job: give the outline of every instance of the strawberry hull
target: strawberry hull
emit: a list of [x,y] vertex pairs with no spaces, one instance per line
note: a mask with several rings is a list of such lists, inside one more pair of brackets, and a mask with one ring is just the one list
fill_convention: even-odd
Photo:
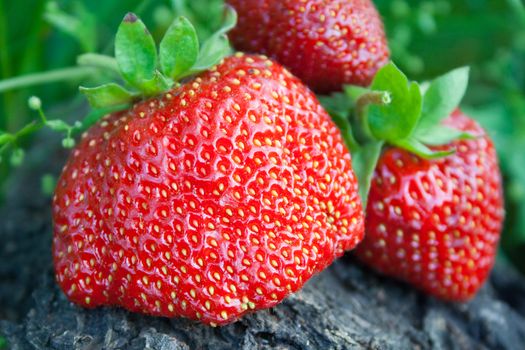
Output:
[[280,66],[263,57],[238,54],[180,87],[158,98],[138,103],[129,110],[110,115],[89,130],[73,153],[59,180],[53,204],[54,230],[53,250],[57,281],[70,300],[85,307],[117,305],[132,311],[167,317],[182,316],[214,325],[232,322],[248,312],[273,306],[298,289],[314,274],[326,268],[334,259],[355,246],[363,237],[364,221],[349,153],[337,128],[309,90]]

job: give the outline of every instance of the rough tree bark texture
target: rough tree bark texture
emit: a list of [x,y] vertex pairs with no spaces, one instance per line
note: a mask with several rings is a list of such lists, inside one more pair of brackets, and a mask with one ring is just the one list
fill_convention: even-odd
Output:
[[347,256],[310,281],[302,291],[290,297],[277,307],[250,315],[238,322],[222,328],[211,328],[186,320],[147,317],[117,309],[84,310],[69,303],[57,287],[53,279],[50,250],[51,232],[49,201],[40,191],[40,175],[46,172],[57,174],[65,156],[56,144],[45,148],[39,147],[31,152],[27,164],[12,177],[8,199],[0,211],[0,326],[0,331],[7,339],[10,349],[292,349],[525,349],[525,279],[508,266],[498,265],[494,271],[490,281],[472,302],[465,304],[444,303],[425,296],[398,282],[376,275]]

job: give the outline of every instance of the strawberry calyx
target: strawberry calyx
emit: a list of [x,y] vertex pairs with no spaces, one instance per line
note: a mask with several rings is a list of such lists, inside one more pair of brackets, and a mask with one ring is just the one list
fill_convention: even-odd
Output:
[[237,14],[232,7],[226,5],[223,23],[220,29],[200,45],[195,28],[188,19],[182,16],[175,19],[166,32],[157,49],[154,39],[143,22],[133,13],[126,14],[117,31],[115,42],[115,58],[91,53],[79,56],[78,63],[85,66],[103,67],[108,71],[118,74],[125,85],[112,82],[96,87],[80,87],[80,91],[86,96],[92,107],[99,108],[122,105],[124,108],[138,100],[162,94],[176,86],[181,79],[194,75],[206,70],[220,62],[224,57],[232,53],[226,33],[235,27],[237,20]]
[[441,122],[456,109],[464,96],[468,84],[469,68],[465,67],[454,70],[425,84],[409,81],[405,74],[393,63],[389,63],[378,71],[370,87],[344,86],[344,92],[320,99],[323,103],[340,129],[353,158],[352,163],[360,184],[360,193],[365,209],[372,176],[380,156],[385,147],[396,147],[404,149],[424,159],[434,159],[448,156],[456,152],[450,144],[456,140],[475,138],[477,136],[462,131],[443,126]]

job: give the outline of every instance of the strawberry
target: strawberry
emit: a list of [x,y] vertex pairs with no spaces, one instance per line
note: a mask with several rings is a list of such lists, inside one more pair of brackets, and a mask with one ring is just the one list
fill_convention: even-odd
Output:
[[[227,324],[251,311],[274,306],[303,285],[306,281],[360,241],[364,232],[364,217],[349,154],[340,133],[311,92],[285,69],[265,57],[236,54],[165,92],[133,105],[128,109],[108,115],[86,132],[62,171],[53,201],[54,234],[53,251],[57,282],[70,300],[84,307],[117,305],[136,312],[165,317],[183,316],[213,325]],[[126,70],[127,61],[140,62],[121,55],[137,55],[128,36],[149,35],[137,17],[128,15],[122,24],[116,42],[117,62],[137,88],[156,86],[149,77]],[[122,102],[122,94],[107,86],[84,90],[92,103],[113,100]],[[166,35],[185,42],[184,55],[192,45],[187,32],[195,33],[186,21],[180,20]],[[167,63],[163,70],[186,74]],[[172,62],[186,62],[182,55]],[[170,62],[170,57],[161,57],[160,62]],[[222,34],[212,39],[221,41]]]
[[356,252],[361,260],[384,274],[407,281],[428,293],[447,300],[463,301],[472,298],[488,276],[493,265],[502,224],[503,208],[501,181],[496,154],[492,142],[479,125],[458,110],[445,120],[446,125],[481,136],[477,139],[456,141],[451,145],[457,150],[454,155],[431,161],[420,158],[398,148],[390,148],[382,154],[375,171],[368,200],[366,220],[366,237]]
[[382,21],[371,0],[228,0],[230,4],[235,7],[239,14],[239,23],[232,33],[232,39],[237,49],[245,51],[263,53],[268,55],[287,67],[310,87],[320,94],[340,90],[344,84],[368,86],[377,70],[389,61],[389,52]]
[[[325,102],[332,105],[332,114],[342,129],[347,143],[352,152],[353,165],[359,180],[361,197],[366,209],[366,237],[356,250],[357,255],[365,264],[382,273],[408,282],[427,293],[446,300],[463,301],[472,298],[486,280],[495,260],[504,215],[501,178],[496,153],[492,142],[481,127],[457,108],[466,90],[468,81],[468,69],[460,68],[430,82],[424,91],[417,83],[408,81],[407,77],[391,62],[379,71],[369,89],[347,87],[344,94]],[[346,105],[353,105],[354,109],[352,116],[342,115],[335,101],[345,101]]]

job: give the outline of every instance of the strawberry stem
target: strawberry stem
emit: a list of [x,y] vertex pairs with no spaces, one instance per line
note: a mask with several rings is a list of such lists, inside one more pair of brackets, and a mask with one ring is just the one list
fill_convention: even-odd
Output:
[[388,105],[393,101],[389,92],[381,91],[371,91],[366,93],[365,93],[358,98],[356,102],[356,112],[360,119],[364,118],[366,113],[366,108],[370,105]]
[[370,105],[385,106],[390,104],[392,100],[390,93],[383,91],[370,91],[361,95],[357,100],[355,106],[355,119],[351,121],[354,129],[356,139],[361,143],[366,143],[375,139],[369,127],[367,110]]

